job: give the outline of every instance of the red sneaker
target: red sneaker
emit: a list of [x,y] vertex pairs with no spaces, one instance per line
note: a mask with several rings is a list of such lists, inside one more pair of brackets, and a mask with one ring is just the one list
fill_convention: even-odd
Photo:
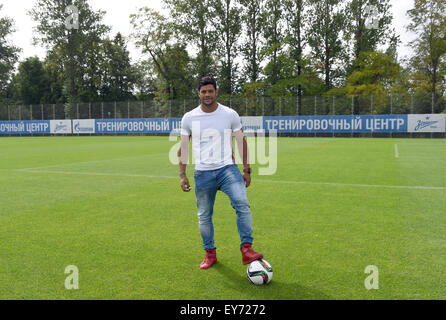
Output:
[[244,265],[248,264],[256,260],[261,259],[263,258],[263,254],[255,252],[252,248],[251,244],[249,243],[244,243],[241,248],[242,256],[242,260]]
[[217,261],[216,254],[216,249],[209,249],[211,250],[206,250],[206,254],[205,258],[201,264],[200,265],[200,269],[208,269],[212,267]]

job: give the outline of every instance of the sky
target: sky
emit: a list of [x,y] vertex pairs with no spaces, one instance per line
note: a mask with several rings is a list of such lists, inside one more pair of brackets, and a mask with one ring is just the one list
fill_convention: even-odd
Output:
[[[35,24],[27,13],[35,4],[37,0],[0,0],[0,5],[4,5],[0,13],[0,17],[7,16],[14,19],[16,32],[11,38],[12,42],[23,50],[20,55],[20,60],[36,55],[43,59],[45,56],[45,49],[33,46],[32,42],[33,36],[33,28]],[[162,10],[162,6],[161,1],[153,0],[90,0],[89,2],[94,10],[105,10],[106,14],[103,22],[112,27],[111,35],[121,32],[124,36],[128,36],[131,32],[131,27],[129,18],[130,14],[136,13],[139,8],[146,6],[156,9]],[[402,42],[398,51],[400,59],[410,55],[412,51],[406,46],[410,41],[414,39],[414,35],[406,31],[406,26],[409,22],[406,12],[413,7],[414,0],[391,0],[392,10],[394,18],[393,25]],[[139,50],[135,48],[133,44],[129,43],[128,47],[133,61],[139,60],[140,55]]]

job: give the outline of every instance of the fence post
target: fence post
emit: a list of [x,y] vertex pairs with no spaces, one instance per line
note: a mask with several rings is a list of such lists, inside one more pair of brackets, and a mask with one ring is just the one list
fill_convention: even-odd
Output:
[[[393,98],[391,93],[390,96],[390,114],[393,114]],[[393,134],[394,133],[390,132],[390,138],[393,138]]]
[[76,103],[77,118],[78,119],[80,119],[79,107],[79,103]]
[[432,112],[430,113],[434,114],[434,110],[435,100],[435,96],[433,92],[432,94],[432,107],[431,105]]
[[117,115],[117,103],[115,100],[114,105],[114,118],[116,121]]
[[262,97],[262,116],[264,116],[265,101],[265,97],[263,95]]
[[130,119],[130,101],[128,101],[127,105],[128,117],[126,118]]
[[[413,92],[411,95],[411,114],[414,114],[414,101]],[[410,138],[413,138],[413,134],[411,131],[410,136]]]
[[315,98],[314,101],[314,115],[317,115],[317,96],[313,97]]
[[354,114],[354,97],[352,94],[352,107],[351,112],[353,116]]
[[[352,118],[354,118],[354,97],[352,94],[352,110],[351,108],[352,114]],[[354,129],[352,125],[352,130],[351,135],[352,139],[354,136]]]
[[299,104],[298,99],[299,101],[299,96],[296,96],[296,116],[300,115],[299,114]]
[[390,113],[393,114],[393,97],[391,93],[390,96]]
[[[371,115],[373,115],[373,95],[371,95],[371,103],[370,107]],[[371,138],[373,138],[373,128],[372,126],[371,134]]]
[[11,118],[10,115],[10,107],[8,104],[7,108],[8,106],[8,121],[12,120],[9,118]]
[[336,112],[335,111],[335,96],[333,96],[333,114],[334,116]]
[[248,116],[248,99],[246,96],[245,101],[245,116]]
[[55,104],[53,104],[53,120],[56,120],[55,111]]
[[[332,104],[333,102],[333,116],[335,116],[335,97],[334,94],[332,98],[333,100]],[[333,130],[333,139],[335,136],[334,127]]]
[[42,120],[44,120],[44,108],[42,103],[41,105],[41,110]]
[[[318,115],[317,114],[317,96],[315,96],[314,107],[314,116]],[[317,133],[315,131],[314,133],[314,137],[317,137]]]
[[283,98],[279,97],[279,116],[282,116],[282,99]]
[[30,105],[30,120],[33,120],[32,109],[32,105]]

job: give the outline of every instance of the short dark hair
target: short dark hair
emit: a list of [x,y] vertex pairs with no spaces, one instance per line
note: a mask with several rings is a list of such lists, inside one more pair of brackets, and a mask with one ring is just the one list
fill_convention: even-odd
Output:
[[213,85],[216,91],[217,89],[217,84],[215,79],[211,77],[203,77],[199,82],[198,89],[200,92],[201,87],[208,85]]

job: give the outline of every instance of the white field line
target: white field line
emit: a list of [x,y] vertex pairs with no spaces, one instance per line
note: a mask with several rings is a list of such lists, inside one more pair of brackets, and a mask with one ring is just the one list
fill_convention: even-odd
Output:
[[175,176],[153,175],[128,174],[114,173],[87,172],[65,171],[38,170],[32,170],[19,169],[15,170],[10,170],[8,171],[13,171],[26,173],[47,174],[53,174],[72,175],[76,175],[99,176],[106,176],[125,177],[148,178],[172,179],[179,179],[179,177]]
[[330,186],[351,187],[377,188],[407,189],[411,189],[432,190],[446,190],[446,187],[421,186],[409,186],[387,185],[360,184],[337,183],[331,182],[319,182],[297,181],[273,180],[254,180],[254,181],[270,183],[292,184],[301,185],[326,185]]
[[61,164],[46,166],[35,167],[27,168],[17,169],[14,171],[26,171],[43,169],[60,167],[73,165],[84,164],[100,163],[104,162],[117,161],[131,159],[135,159],[144,158],[152,156],[165,155],[165,153],[159,153],[157,154],[152,154],[140,156],[127,157],[121,158],[112,159],[98,160],[87,161],[70,163]]
[[[339,183],[327,182],[320,182],[298,181],[277,180],[273,180],[253,179],[253,182],[268,183],[288,184],[301,185],[321,185],[341,187],[350,187],[373,188],[409,189],[430,190],[446,190],[446,187],[420,186],[409,186],[387,185],[358,184]],[[131,174],[111,173],[87,172],[59,171],[43,170],[25,170],[22,169],[18,170],[8,170],[11,171],[22,172],[40,174],[50,174],[73,175],[102,176],[125,177],[145,178],[174,179],[180,179],[176,176],[152,175]]]
[[399,145],[395,144],[395,157],[397,158],[401,157],[399,155],[398,149],[398,146]]

